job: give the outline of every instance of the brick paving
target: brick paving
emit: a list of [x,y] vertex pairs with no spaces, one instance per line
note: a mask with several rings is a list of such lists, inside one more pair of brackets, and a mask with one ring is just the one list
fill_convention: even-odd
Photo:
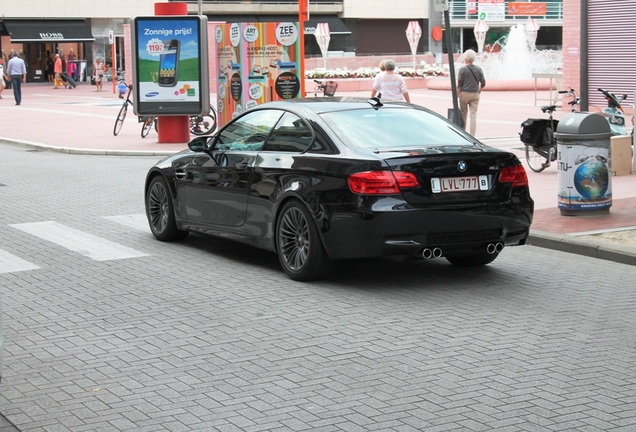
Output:
[[[332,279],[305,285],[286,278],[274,254],[228,242],[192,236],[180,243],[159,243],[148,233],[115,224],[104,217],[144,214],[140,192],[146,170],[158,157],[99,157],[26,150],[20,146],[0,144],[2,188],[0,247],[39,265],[40,269],[0,275],[0,283],[5,319],[5,373],[0,389],[0,410],[18,429],[0,422],[0,431],[32,431],[303,431],[389,430],[394,431],[529,431],[533,430],[630,431],[636,423],[636,351],[633,330],[636,323],[636,267],[529,246],[506,249],[493,265],[478,269],[458,269],[441,260],[402,264],[384,260],[359,260],[343,263]],[[17,108],[6,98],[0,101],[0,117],[13,127],[3,129],[2,136],[71,149],[159,154],[184,145],[163,145],[140,137],[138,123],[128,121],[119,137],[111,137],[119,102],[110,95],[92,95],[88,87],[72,90],[35,89]],[[143,257],[100,263],[14,229],[8,225],[51,220],[149,254]],[[518,117],[534,111],[531,95],[485,95],[478,135],[495,145],[515,150],[520,144],[513,139]],[[537,208],[537,224],[556,207],[554,167],[541,174],[529,173]],[[622,213],[623,202],[634,198],[631,175],[613,181],[615,201],[610,216]],[[413,91],[419,102],[443,109],[449,102],[438,93]],[[494,114],[489,108],[507,103],[510,115]],[[559,217],[582,225],[593,218]],[[604,226],[603,218],[594,218],[589,227]]]

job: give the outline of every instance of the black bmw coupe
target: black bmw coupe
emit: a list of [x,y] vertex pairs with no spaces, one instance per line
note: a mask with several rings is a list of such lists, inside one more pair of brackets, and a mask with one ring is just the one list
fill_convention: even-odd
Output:
[[210,137],[198,137],[189,142],[189,149],[164,159],[150,169],[145,185],[145,205],[150,227],[155,237],[162,241],[178,240],[193,232],[229,238],[277,253],[284,271],[293,279],[304,281],[326,277],[337,260],[366,257],[399,256],[421,259],[443,258],[457,266],[480,266],[493,262],[505,247],[525,244],[532,220],[534,204],[530,196],[526,172],[515,154],[486,146],[443,117],[423,107],[404,103],[381,103],[378,99],[342,98],[297,99],[260,105],[242,113]]

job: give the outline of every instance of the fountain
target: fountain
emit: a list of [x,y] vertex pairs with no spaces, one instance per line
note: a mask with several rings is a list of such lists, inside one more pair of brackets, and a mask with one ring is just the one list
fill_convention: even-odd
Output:
[[[498,91],[505,90],[535,90],[535,80],[532,76],[533,73],[553,74],[560,72],[562,64],[562,51],[548,50],[539,51],[534,48],[523,25],[519,24],[510,29],[509,34],[499,39],[485,52],[479,52],[474,64],[482,68],[486,79],[486,86],[484,90]],[[449,77],[440,77],[429,81],[428,88],[434,90],[450,90],[451,87]],[[537,90],[548,90],[550,86],[550,80],[546,78],[538,78],[537,83]],[[456,72],[464,65],[463,55],[458,58],[455,64]]]

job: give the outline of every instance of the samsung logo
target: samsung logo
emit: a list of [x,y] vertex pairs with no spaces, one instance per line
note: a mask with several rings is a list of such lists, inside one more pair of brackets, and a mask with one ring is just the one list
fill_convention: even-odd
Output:
[[41,39],[64,39],[64,35],[61,33],[39,33]]
[[160,93],[156,92],[149,92],[151,93],[147,93],[145,96],[149,98],[152,97],[156,96]]

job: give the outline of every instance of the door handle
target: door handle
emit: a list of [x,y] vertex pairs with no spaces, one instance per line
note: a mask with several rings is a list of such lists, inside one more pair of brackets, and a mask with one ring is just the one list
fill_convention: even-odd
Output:
[[179,180],[185,180],[187,176],[187,172],[184,170],[179,169],[175,171],[175,177]]
[[235,163],[235,168],[240,171],[246,171],[249,165],[248,163],[237,163],[236,165]]

